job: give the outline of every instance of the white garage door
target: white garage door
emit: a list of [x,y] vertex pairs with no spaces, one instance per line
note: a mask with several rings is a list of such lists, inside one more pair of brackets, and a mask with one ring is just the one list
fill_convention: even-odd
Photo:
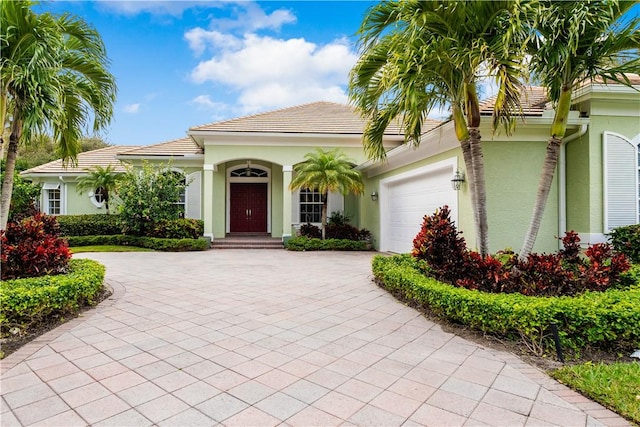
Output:
[[381,250],[399,253],[406,253],[411,251],[413,244],[413,240],[420,230],[425,215],[431,215],[437,208],[448,205],[452,213],[452,220],[457,221],[457,193],[452,189],[451,181],[455,168],[448,160],[445,165],[441,163],[420,169],[381,181],[381,227],[382,233]]

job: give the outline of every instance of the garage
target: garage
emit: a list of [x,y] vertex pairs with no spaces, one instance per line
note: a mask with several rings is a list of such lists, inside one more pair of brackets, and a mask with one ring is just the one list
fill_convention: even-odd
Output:
[[425,215],[430,215],[438,208],[444,205],[448,205],[452,213],[452,220],[457,221],[457,193],[452,189],[451,182],[456,166],[456,159],[451,159],[381,180],[380,185],[380,203],[381,233],[380,250],[397,253],[406,253],[411,251],[413,240],[419,231]]

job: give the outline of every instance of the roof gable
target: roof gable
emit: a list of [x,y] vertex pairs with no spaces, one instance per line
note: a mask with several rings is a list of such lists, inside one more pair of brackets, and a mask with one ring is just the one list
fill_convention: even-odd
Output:
[[77,165],[65,167],[61,159],[40,165],[22,172],[21,175],[44,174],[81,174],[86,172],[86,170],[94,166],[108,167],[111,164],[116,172],[124,172],[125,168],[121,161],[116,158],[117,154],[122,151],[133,148],[133,146],[110,146],[105,148],[79,153],[77,157]]
[[[363,133],[367,121],[351,106],[336,103],[321,101],[257,114],[203,125],[190,128],[190,132],[196,131],[258,133],[282,133],[358,135]],[[390,125],[385,132],[386,135],[402,135],[402,130],[396,125]]]
[[135,147],[129,150],[118,153],[118,157],[125,158],[128,156],[170,156],[174,157],[185,156],[201,155],[204,153],[203,149],[196,144],[191,138],[186,137],[157,144],[139,147]]

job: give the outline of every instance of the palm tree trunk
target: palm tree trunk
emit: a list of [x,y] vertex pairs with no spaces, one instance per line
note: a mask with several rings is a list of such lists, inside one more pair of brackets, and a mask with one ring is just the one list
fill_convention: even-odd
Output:
[[326,236],[326,230],[328,202],[328,194],[326,193],[322,195],[322,200],[323,204],[322,207],[321,220],[321,224],[322,240],[325,240]]
[[532,215],[529,227],[524,239],[523,245],[518,258],[522,261],[527,259],[528,255],[532,252],[540,227],[550,191],[558,161],[560,149],[566,130],[571,103],[572,90],[571,85],[564,85],[562,88],[551,129],[551,136],[548,142],[542,171],[539,183]]
[[481,137],[479,129],[475,127],[469,127],[470,142],[473,171],[475,199],[474,205],[477,217],[477,231],[479,252],[484,258],[489,252],[488,223],[486,195],[486,189],[484,163],[481,141]]
[[474,225],[476,232],[479,230],[479,225],[478,210],[476,209],[477,203],[476,183],[473,166],[473,158],[471,152],[471,147],[469,138],[460,141],[461,149],[466,171],[466,181],[469,187],[471,198],[474,221]]
[[9,139],[4,175],[2,186],[2,194],[0,200],[0,230],[5,230],[7,225],[13,188],[13,181],[19,141],[22,129],[22,120],[18,119],[14,119],[12,126],[12,130]]
[[543,168],[539,183],[531,220],[522,248],[519,255],[519,260],[524,261],[532,251],[541,224],[554,176],[558,160],[562,138],[552,136],[549,140],[547,147]]

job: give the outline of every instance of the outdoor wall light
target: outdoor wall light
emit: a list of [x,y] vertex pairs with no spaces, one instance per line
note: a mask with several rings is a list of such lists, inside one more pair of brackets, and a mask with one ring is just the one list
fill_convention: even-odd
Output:
[[245,171],[245,175],[248,177],[252,176],[251,175],[252,170],[251,167],[251,160],[250,162],[248,159],[247,164]]
[[455,191],[459,191],[461,189],[462,185],[465,181],[465,177],[463,172],[457,169],[451,181],[452,185],[452,187]]
[[378,193],[374,191],[374,192],[371,193],[371,199],[374,203],[375,202],[378,200]]

